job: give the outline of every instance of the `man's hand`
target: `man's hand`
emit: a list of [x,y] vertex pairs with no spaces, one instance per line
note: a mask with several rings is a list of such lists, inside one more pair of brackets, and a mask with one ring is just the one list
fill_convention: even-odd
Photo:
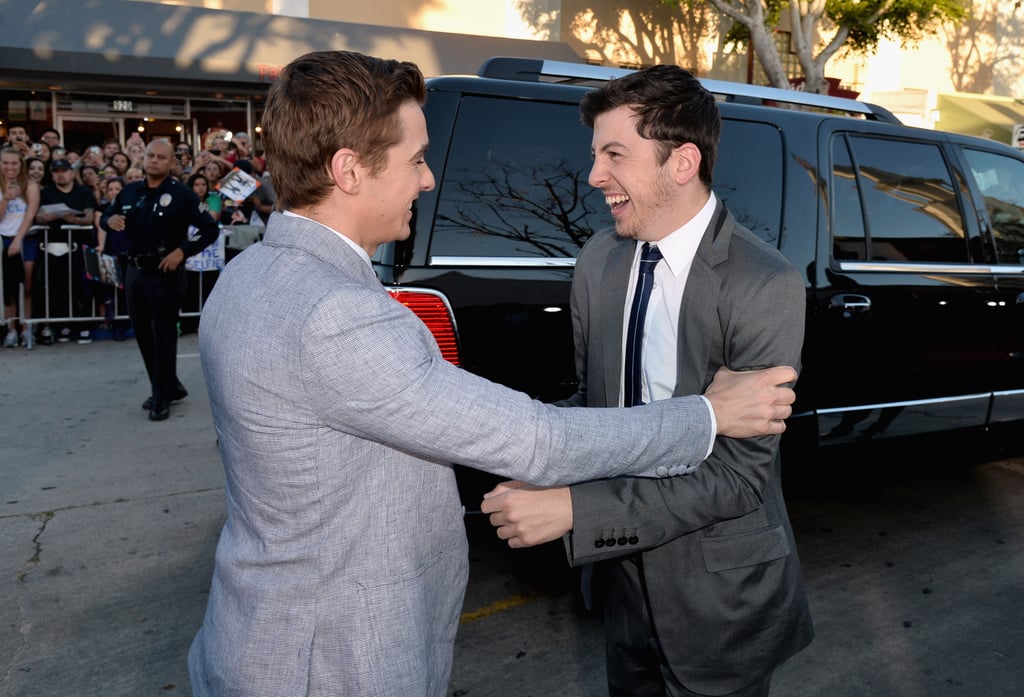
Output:
[[500,484],[485,495],[481,507],[482,512],[490,514],[490,523],[496,527],[498,537],[507,541],[511,548],[530,547],[557,539],[572,529],[573,519],[570,491],[567,487],[543,488],[515,481],[508,481]]
[[118,214],[108,217],[107,227],[113,231],[123,231],[126,227],[126,219],[124,215]]
[[784,420],[792,414],[791,406],[795,399],[795,392],[785,385],[794,383],[798,375],[792,367],[780,366],[766,369],[736,372],[723,367],[719,369],[704,395],[711,403],[714,410],[719,435],[737,438],[744,438],[753,436],[781,434],[785,429]]
[[176,248],[161,260],[158,267],[163,273],[174,272],[185,259],[183,250],[180,248]]

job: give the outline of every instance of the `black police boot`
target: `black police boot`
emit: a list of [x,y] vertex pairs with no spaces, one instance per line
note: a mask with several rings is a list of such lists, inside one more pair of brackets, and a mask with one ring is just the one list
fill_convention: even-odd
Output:
[[149,412],[149,420],[154,421],[161,421],[167,419],[169,416],[169,404],[165,402],[156,402]]
[[[170,402],[176,402],[184,399],[189,395],[187,390],[179,381],[176,387],[170,398]],[[154,401],[152,396],[142,403],[142,409],[148,411],[153,410]]]

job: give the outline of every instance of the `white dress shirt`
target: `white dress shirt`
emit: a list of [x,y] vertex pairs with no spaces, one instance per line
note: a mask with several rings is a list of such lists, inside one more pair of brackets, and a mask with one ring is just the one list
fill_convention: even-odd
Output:
[[[664,258],[654,268],[654,281],[647,310],[641,346],[642,373],[641,388],[644,403],[672,397],[677,380],[678,343],[679,339],[678,322],[684,289],[700,242],[712,219],[717,203],[716,196],[712,193],[700,211],[689,221],[651,246],[657,246]],[[625,338],[638,272],[643,241],[637,241],[625,302],[622,355],[625,356]],[[714,413],[709,402],[705,399],[715,427]],[[623,363],[619,385],[623,384],[625,367]],[[620,389],[620,407],[622,398]]]

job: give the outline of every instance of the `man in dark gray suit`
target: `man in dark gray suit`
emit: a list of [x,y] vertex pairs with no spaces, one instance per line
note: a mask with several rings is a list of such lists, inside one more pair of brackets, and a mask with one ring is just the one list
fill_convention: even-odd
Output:
[[[571,295],[580,388],[565,404],[597,407],[628,406],[701,390],[723,364],[738,369],[777,364],[798,365],[803,338],[805,293],[801,275],[775,250],[741,227],[710,190],[721,124],[715,100],[691,74],[675,66],[658,66],[625,76],[587,94],[580,106],[584,122],[594,128],[591,184],[603,191],[615,221],[615,232],[594,235],[578,256]],[[608,686],[612,697],[765,696],[774,668],[811,641],[813,632],[794,541],[781,490],[778,435],[741,440],[719,437],[709,458],[691,475],[667,479],[615,478],[548,490],[507,482],[486,496],[483,508],[513,548],[538,544],[570,532],[565,541],[571,565],[610,560],[595,571],[606,583],[605,609]]]
[[[621,474],[672,475],[701,461],[713,442],[712,413],[701,397],[681,398],[634,410],[558,409],[484,380],[445,362],[427,326],[384,291],[369,261],[379,244],[409,236],[412,204],[435,181],[423,158],[428,142],[423,112],[424,81],[415,65],[338,51],[308,54],[290,63],[270,89],[263,118],[264,140],[278,202],[262,240],[227,265],[204,308],[199,329],[200,354],[226,475],[227,516],[218,546],[207,613],[188,655],[194,695],[279,696],[439,697],[445,693],[468,568],[467,545],[452,461],[546,485]],[[752,376],[725,374],[706,392],[719,431],[738,437],[781,432],[793,392],[775,385],[795,378],[795,370],[783,367]]]

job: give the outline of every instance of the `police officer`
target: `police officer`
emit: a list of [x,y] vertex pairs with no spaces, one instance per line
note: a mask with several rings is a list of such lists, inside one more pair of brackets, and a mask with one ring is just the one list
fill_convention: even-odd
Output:
[[[144,159],[145,179],[128,185],[118,195],[101,218],[101,225],[112,231],[125,231],[127,243],[127,270],[125,283],[129,315],[151,384],[151,395],[142,406],[149,411],[149,419],[156,421],[168,419],[170,402],[183,399],[188,393],[176,376],[177,321],[186,283],[184,260],[202,250],[218,238],[219,228],[192,190],[170,176],[174,162],[174,147],[166,140],[155,140],[147,146]],[[187,234],[191,225],[198,229],[198,238],[191,242]]]

